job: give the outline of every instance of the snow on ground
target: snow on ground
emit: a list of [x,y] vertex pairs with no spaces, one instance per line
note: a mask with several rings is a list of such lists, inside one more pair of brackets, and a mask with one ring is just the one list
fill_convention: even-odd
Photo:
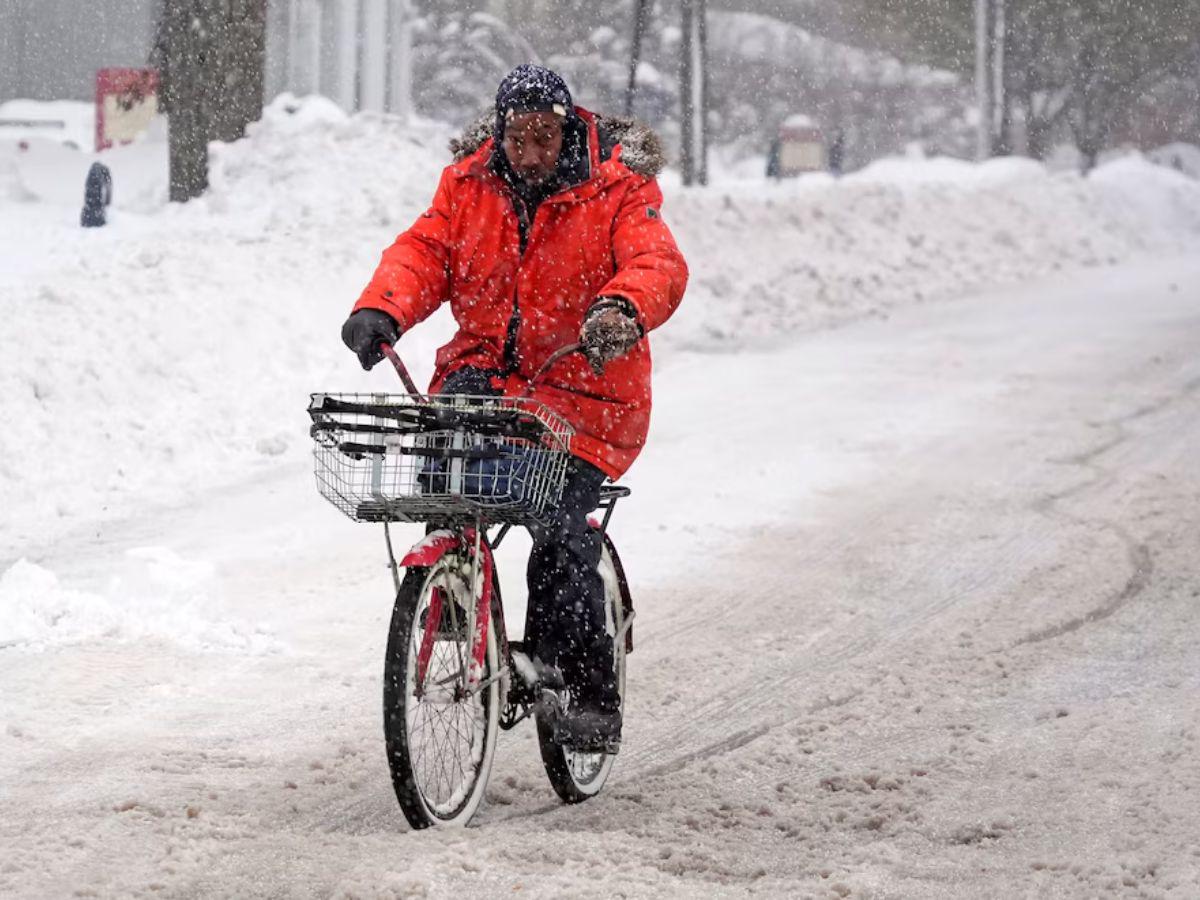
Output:
[[801,337],[785,350],[679,358],[658,380],[660,428],[615,524],[638,594],[626,744],[606,793],[580,808],[557,805],[541,773],[530,728],[502,737],[486,808],[469,832],[409,834],[392,798],[379,735],[379,671],[390,601],[378,530],[344,522],[315,498],[304,466],[287,466],[196,503],[115,523],[72,545],[44,547],[37,562],[70,589],[92,593],[127,548],[158,544],[203,576],[213,622],[261,619],[279,651],[233,655],[152,637],[0,651],[0,846],[0,894],[16,896],[588,897],[1196,897],[1200,885],[1197,671],[1196,443],[1200,430],[1200,265],[1163,261],[896,313],[894,319]]
[[[693,265],[687,304],[657,339],[656,425],[616,524],[640,603],[627,743],[607,794],[580,808],[553,804],[528,729],[504,738],[480,828],[463,833],[407,835],[388,783],[378,725],[379,666],[390,600],[377,529],[347,523],[317,498],[308,471],[307,392],[392,387],[394,374],[358,372],[337,328],[383,247],[425,206],[444,158],[445,128],[341,113],[323,102],[281,97],[248,141],[216,149],[211,194],[180,209],[121,190],[108,229],[81,231],[76,208],[56,194],[91,158],[62,163],[1,150],[0,383],[7,415],[0,446],[0,892],[6,895],[531,896],[1196,896],[1200,891],[1196,769],[1195,532],[1200,267],[1184,258],[1200,233],[1200,186],[1134,159],[1082,180],[1019,163],[888,162],[840,182],[818,176],[782,185],[737,180],[683,193],[668,175],[666,213]],[[443,317],[404,339],[401,348],[423,374],[450,325]],[[152,140],[125,150],[132,178],[153,186],[162,151]],[[502,556],[510,621],[520,622],[518,541]]]

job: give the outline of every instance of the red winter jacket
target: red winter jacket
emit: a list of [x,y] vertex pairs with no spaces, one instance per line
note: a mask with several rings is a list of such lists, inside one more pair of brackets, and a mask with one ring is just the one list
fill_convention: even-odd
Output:
[[[632,304],[646,333],[664,323],[681,301],[687,280],[687,266],[660,214],[662,195],[654,177],[659,167],[658,139],[646,129],[624,120],[601,119],[577,108],[588,132],[589,176],[541,202],[530,225],[524,254],[520,248],[518,222],[508,186],[489,166],[494,140],[460,150],[461,158],[444,170],[431,207],[384,252],[380,265],[355,307],[385,310],[407,331],[448,299],[460,330],[438,353],[431,391],[436,391],[450,373],[465,366],[503,370],[506,332],[516,302],[520,307],[514,369],[505,376],[504,393],[519,394],[553,351],[577,340],[585,312],[598,296],[624,297]],[[617,478],[628,469],[646,442],[651,405],[651,355],[645,338],[626,355],[608,364],[598,377],[579,353],[560,360],[539,382],[532,395],[567,419],[577,429],[571,452]]]

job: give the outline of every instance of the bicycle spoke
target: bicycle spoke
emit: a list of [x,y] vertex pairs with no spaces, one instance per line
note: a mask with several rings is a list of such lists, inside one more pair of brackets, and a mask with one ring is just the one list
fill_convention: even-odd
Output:
[[429,655],[420,697],[416,697],[414,684],[406,702],[406,720],[412,770],[417,786],[432,810],[439,815],[452,813],[448,806],[462,801],[478,776],[481,759],[477,749],[484,737],[479,731],[486,726],[486,696],[492,685],[468,694],[462,681],[465,661],[471,652],[467,641],[458,637],[465,626],[463,610],[453,586],[453,579],[442,577],[433,584],[444,591],[442,613],[437,622],[427,619],[428,600],[417,613],[417,622],[425,614],[425,628],[415,627],[411,636],[410,655],[414,659],[430,628],[439,632],[428,648]]

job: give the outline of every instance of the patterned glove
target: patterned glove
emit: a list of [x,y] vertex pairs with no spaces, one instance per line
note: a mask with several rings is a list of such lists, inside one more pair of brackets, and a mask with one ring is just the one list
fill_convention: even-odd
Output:
[[357,354],[363,369],[369,370],[384,358],[379,345],[384,342],[394,344],[400,337],[400,328],[390,315],[380,310],[365,308],[356,311],[347,319],[342,328],[342,338],[347,347]]
[[628,300],[618,297],[600,297],[589,309],[584,319],[580,333],[580,341],[583,353],[595,371],[600,374],[605,364],[627,353],[643,337],[643,330],[639,323],[633,306]]

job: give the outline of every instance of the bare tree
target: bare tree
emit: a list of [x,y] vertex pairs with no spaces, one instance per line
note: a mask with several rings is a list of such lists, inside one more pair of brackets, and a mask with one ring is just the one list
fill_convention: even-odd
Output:
[[181,203],[201,194],[208,187],[208,143],[213,140],[231,141],[243,136],[247,125],[261,117],[264,91],[266,0],[163,0],[158,22],[153,60],[160,73],[160,102],[169,117],[170,200]]
[[1068,120],[1086,168],[1092,169],[1102,151],[1113,144],[1115,136],[1125,129],[1137,103],[1154,89],[1172,77],[1193,71],[1200,46],[1200,5],[1193,0],[1161,0],[1151,8],[1136,0],[1074,0],[1073,20],[1067,31],[1069,57],[1072,61],[1069,86],[1072,100]]

